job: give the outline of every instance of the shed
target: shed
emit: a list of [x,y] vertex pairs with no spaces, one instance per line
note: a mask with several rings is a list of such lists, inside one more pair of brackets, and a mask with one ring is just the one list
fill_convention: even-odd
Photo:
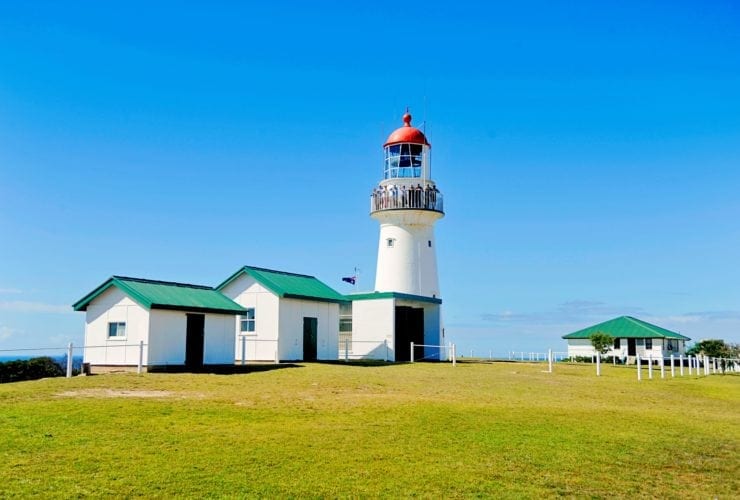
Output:
[[142,364],[150,370],[165,367],[178,367],[196,371],[207,365],[233,364],[234,354],[233,337],[234,317],[245,312],[242,307],[212,287],[172,282],[117,276],[112,276],[73,305],[74,311],[86,311],[84,363],[89,363],[94,371],[108,371],[138,366],[140,342],[144,344]]
[[243,266],[215,288],[246,309],[235,326],[236,360],[243,358],[249,361],[284,360],[336,360],[338,356],[339,322],[339,305],[347,300],[344,296],[313,276],[251,266]]

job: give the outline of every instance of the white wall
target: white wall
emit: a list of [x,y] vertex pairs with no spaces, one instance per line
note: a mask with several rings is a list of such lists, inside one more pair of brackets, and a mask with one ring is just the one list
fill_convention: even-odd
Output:
[[388,361],[395,360],[393,347],[395,324],[395,299],[387,299],[359,300],[352,302],[352,351],[353,357],[363,357],[371,359],[385,359],[386,349],[383,341],[387,341],[388,351]]
[[186,313],[181,311],[159,310],[150,310],[150,328],[148,365],[184,365],[185,361],[186,335],[187,322]]
[[279,358],[287,360],[297,360],[304,359],[303,342],[303,317],[317,318],[317,357],[321,360],[337,360],[338,353],[339,305],[335,303],[284,298],[280,300],[279,313],[280,336],[279,341]]
[[204,364],[233,364],[235,359],[234,342],[234,326],[235,320],[233,315],[227,315],[210,313],[205,315],[204,336]]
[[[251,361],[265,361],[274,360],[278,346],[279,324],[279,298],[273,293],[255,281],[252,277],[243,274],[223,288],[221,292],[245,308],[255,308],[255,332],[245,335],[246,341],[246,360]],[[241,359],[242,345],[242,336],[239,331],[238,316],[233,319],[232,332],[233,336],[232,340],[235,344],[235,359]]]
[[[111,287],[93,300],[88,306],[86,313],[85,342],[84,362],[96,365],[138,365],[139,353],[138,344],[142,341],[148,344],[149,322],[149,312],[144,308],[126,296],[122,291],[115,287]],[[109,322],[126,322],[126,338],[108,338],[108,326]],[[147,349],[145,346],[144,358],[146,361]]]
[[[186,354],[187,322],[187,311],[177,311],[153,309],[150,314],[149,356],[148,365],[184,365]],[[234,317],[229,315],[206,313],[204,324],[204,347],[203,364],[234,364],[234,346],[233,339]]]
[[[436,243],[433,230],[435,221],[443,216],[439,212],[416,210],[403,210],[401,211],[377,211],[371,215],[380,222],[380,234],[379,238],[375,288],[376,291],[391,291],[433,297],[440,297],[439,291],[436,256]],[[388,239],[394,239],[392,248],[387,243]],[[431,240],[431,247],[427,244]]]

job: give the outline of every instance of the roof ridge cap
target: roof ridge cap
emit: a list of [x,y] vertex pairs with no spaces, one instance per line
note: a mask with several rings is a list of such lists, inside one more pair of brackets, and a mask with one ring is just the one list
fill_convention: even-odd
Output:
[[130,281],[142,283],[157,284],[175,286],[187,288],[203,289],[210,290],[215,290],[214,288],[206,285],[199,285],[188,283],[177,282],[158,280],[143,278],[130,277],[124,276],[115,275],[110,278],[111,280]]
[[315,276],[279,270],[246,265],[241,269],[245,270],[249,270],[269,272],[273,273],[286,275],[293,276],[310,278],[317,279]]

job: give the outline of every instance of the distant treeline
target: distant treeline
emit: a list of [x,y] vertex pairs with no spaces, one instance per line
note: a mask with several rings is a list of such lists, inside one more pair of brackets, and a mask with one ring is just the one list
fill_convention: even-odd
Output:
[[[23,360],[16,360],[5,362],[0,362],[0,383],[15,382],[52,377],[66,376],[66,358],[62,358],[62,362],[51,357],[46,356]],[[73,370],[73,373],[80,372],[77,370]]]

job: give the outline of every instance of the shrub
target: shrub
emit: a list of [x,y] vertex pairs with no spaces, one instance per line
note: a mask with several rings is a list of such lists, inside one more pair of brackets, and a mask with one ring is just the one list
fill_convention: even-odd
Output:
[[39,357],[28,360],[19,360],[0,363],[0,383],[25,381],[26,380],[34,380],[42,378],[64,376],[66,372],[50,357]]

